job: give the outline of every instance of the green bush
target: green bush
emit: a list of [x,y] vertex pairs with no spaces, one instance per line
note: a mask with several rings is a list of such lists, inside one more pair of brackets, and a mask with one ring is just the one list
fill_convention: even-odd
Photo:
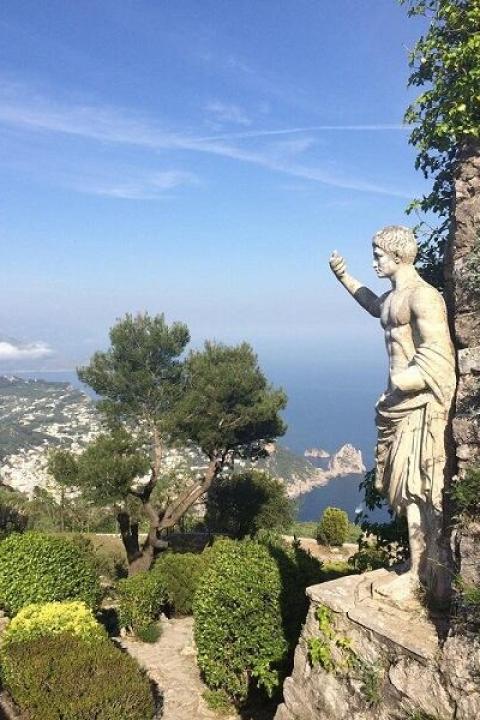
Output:
[[209,688],[224,690],[228,696],[238,702],[245,700],[251,683],[264,688],[270,696],[278,687],[280,679],[278,667],[283,661],[287,646],[282,629],[281,597],[282,587],[279,569],[265,546],[253,540],[244,541],[218,540],[208,553],[208,566],[199,581],[194,603],[195,637],[198,650],[198,662]]
[[287,531],[292,524],[294,512],[294,507],[287,495],[284,483],[262,471],[252,470],[242,473],[218,477],[212,485],[207,495],[206,514],[206,524],[211,530],[237,538],[253,535],[262,529],[268,530]]
[[65,538],[33,532],[22,534],[12,534],[0,543],[0,606],[13,615],[25,606],[34,603],[70,600],[81,600],[91,607],[95,607],[100,597],[100,587],[97,574],[91,560],[88,555]]
[[117,597],[119,605],[119,625],[136,632],[152,624],[159,616],[167,601],[167,595],[164,580],[159,574],[152,572],[141,572],[131,577],[120,580],[117,584]]
[[354,568],[360,572],[375,570],[383,567],[388,568],[391,563],[390,554],[386,549],[375,544],[363,544],[359,550],[348,560]]
[[[371,546],[376,547],[380,551],[377,556],[378,562],[386,555],[387,566],[398,563],[405,562],[410,556],[407,521],[405,516],[395,516],[392,509],[388,505],[386,500],[376,487],[376,471],[374,469],[367,472],[360,483],[359,488],[364,494],[365,509],[356,520],[360,525],[362,533],[358,540],[360,554],[366,548],[368,552],[359,559],[359,569],[378,566],[374,552],[369,556]],[[392,520],[386,522],[373,522],[370,518],[370,513],[376,509],[387,510]]]
[[[320,583],[324,580],[323,563],[302,548],[298,540],[288,544],[279,534],[263,531],[257,534],[256,539],[267,547],[269,553],[275,561],[280,574],[282,591],[280,599],[283,631],[289,646],[290,655],[292,654],[297,644],[301,628],[306,616],[309,602],[305,591],[306,587]],[[288,663],[288,654],[284,659]]]
[[470,468],[464,477],[458,480],[451,488],[451,494],[456,504],[459,513],[470,518],[477,518],[480,514],[480,468]]
[[4,648],[2,660],[3,681],[19,708],[31,720],[152,720],[155,710],[148,680],[131,657],[117,649],[109,640],[101,640],[93,645],[71,635],[58,635],[13,643]]
[[91,538],[96,537],[81,533],[75,533],[68,536],[71,541],[90,556],[98,574],[113,581],[127,575],[127,562],[124,549],[119,546],[118,538],[95,538],[95,541]]
[[20,610],[7,627],[2,637],[2,642],[7,643],[29,640],[39,637],[62,634],[72,634],[88,641],[93,641],[107,637],[105,630],[96,620],[92,612],[83,602],[72,601],[70,602],[58,602],[39,604],[33,604],[26,606]]
[[150,623],[152,624],[145,625],[138,628],[136,634],[138,639],[145,643],[149,643],[154,644],[161,637],[162,633],[162,627],[160,623]]
[[179,615],[191,615],[193,611],[193,601],[198,581],[205,568],[207,554],[181,553],[172,553],[168,552],[159,556],[152,571],[158,577],[163,581],[165,588],[169,609]]
[[340,546],[347,541],[349,530],[349,525],[348,516],[346,512],[338,508],[331,507],[327,507],[324,511],[317,528],[317,541],[321,544],[332,546]]
[[228,695],[222,690],[210,690],[206,689],[202,695],[208,707],[219,715],[231,715],[235,713],[235,709]]

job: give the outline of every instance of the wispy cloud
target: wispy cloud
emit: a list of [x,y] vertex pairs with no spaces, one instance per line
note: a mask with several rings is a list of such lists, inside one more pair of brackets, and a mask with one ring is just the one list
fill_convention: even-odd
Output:
[[[159,151],[179,151],[210,154],[258,166],[273,171],[339,188],[409,198],[412,194],[355,177],[350,170],[346,174],[335,173],[325,168],[298,162],[298,156],[314,143],[311,137],[283,143],[267,144],[258,149],[258,142],[252,149],[248,140],[326,131],[369,132],[405,130],[402,125],[377,124],[373,125],[324,125],[240,132],[220,135],[204,136],[167,130],[145,118],[130,112],[109,106],[79,105],[58,102],[36,95],[17,85],[3,84],[0,88],[0,121],[16,127],[78,136],[88,140],[112,144],[126,144]],[[192,175],[179,171],[159,173],[159,186],[151,188],[151,180],[140,188],[138,183],[103,183],[91,185],[90,192],[125,198],[148,197],[158,194],[160,189],[167,189],[191,181]],[[162,181],[168,186],[162,188]]]
[[148,173],[141,175],[135,172],[134,177],[111,180],[100,180],[96,177],[81,177],[72,182],[72,187],[80,192],[119,199],[140,200],[150,200],[165,199],[170,197],[169,191],[187,185],[200,184],[196,175],[182,171],[164,171],[166,172]]
[[383,124],[324,125],[322,125],[288,128],[257,130],[247,131],[231,132],[223,134],[217,134],[201,138],[198,140],[208,140],[241,139],[258,138],[281,135],[290,135],[303,133],[320,132],[373,132],[402,131],[407,132],[411,130],[408,126],[401,124],[390,124],[387,123]]
[[245,126],[250,126],[252,122],[246,111],[237,105],[223,102],[216,100],[208,103],[205,109],[211,118],[218,123],[228,123]]
[[0,340],[0,361],[13,361],[28,360],[44,358],[53,354],[53,351],[47,343],[41,341],[29,343],[21,343],[16,340]]

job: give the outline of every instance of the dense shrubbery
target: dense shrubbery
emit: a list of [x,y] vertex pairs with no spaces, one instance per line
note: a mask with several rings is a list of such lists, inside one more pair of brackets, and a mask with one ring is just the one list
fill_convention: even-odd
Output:
[[88,555],[67,539],[38,533],[11,534],[0,543],[0,606],[11,614],[15,614],[24,606],[35,603],[69,600],[82,600],[90,607],[96,606],[100,596],[100,588],[97,574]]
[[470,468],[464,477],[458,480],[452,487],[451,494],[456,504],[458,513],[468,518],[474,518],[480,516],[480,468]]
[[83,602],[75,601],[71,602],[58,602],[38,604],[32,604],[25,607],[16,615],[6,629],[2,637],[2,642],[7,643],[30,640],[40,637],[63,634],[69,634],[74,635],[86,641],[95,641],[107,637],[105,630],[96,620],[92,612]]
[[346,542],[349,532],[349,525],[348,516],[346,512],[338,508],[331,507],[327,507],[324,511],[317,528],[317,541],[321,544],[332,546],[339,546]]
[[359,550],[350,558],[351,566],[360,572],[370,571],[381,568],[388,568],[391,564],[391,555],[382,547],[377,545],[377,541],[373,540],[371,545],[367,542],[361,542]]
[[287,648],[282,628],[282,613],[281,604],[282,584],[279,568],[266,547],[255,541],[244,541],[220,540],[210,549],[207,569],[200,578],[194,603],[195,635],[198,651],[198,662],[210,689],[221,689],[238,702],[245,700],[252,681],[270,694],[277,689],[280,679],[278,669],[284,658]]
[[[366,510],[358,518],[363,535],[359,540],[359,550],[353,557],[352,563],[361,571],[375,569],[383,566],[387,567],[395,563],[407,560],[409,556],[409,547],[407,522],[405,516],[394,516],[393,510],[389,507],[387,501],[378,490],[375,483],[375,470],[370,470],[365,475],[358,488],[364,492]],[[370,521],[369,512],[386,508],[391,518],[389,522],[378,523]]]
[[[302,625],[305,619],[308,608],[308,599],[305,593],[306,587],[322,582],[324,578],[323,563],[301,548],[299,542],[288,544],[276,533],[262,532],[257,535],[257,540],[266,546],[270,555],[274,559],[280,574],[281,584],[281,594],[280,598],[281,612],[280,621],[282,625],[284,636],[289,646],[290,653],[292,653],[297,643]],[[284,659],[288,663],[288,653]]]
[[207,496],[207,504],[206,523],[211,530],[237,538],[253,535],[261,529],[268,530],[287,531],[293,521],[293,504],[287,496],[285,484],[264,472],[253,470],[244,473],[218,477],[212,485]]
[[[76,533],[68,536],[71,541],[91,557],[93,563],[99,575],[101,575],[113,581],[121,577],[126,577],[128,571],[125,552],[122,546],[118,544],[118,538],[102,538],[80,533]],[[95,542],[91,539],[95,537]]]
[[152,571],[139,573],[133,576],[119,581],[117,585],[117,594],[119,605],[119,622],[121,627],[129,628],[135,632],[142,631],[156,621],[166,603],[167,597],[164,580],[160,575]]
[[169,610],[180,615],[190,615],[193,611],[193,600],[199,579],[205,568],[208,553],[201,554],[189,553],[168,553],[159,556],[151,572],[163,582]]
[[154,704],[148,680],[131,657],[117,649],[109,640],[100,640],[92,645],[70,635],[58,635],[12,643],[5,648],[2,654],[3,681],[19,708],[32,720],[115,720],[151,720],[154,715]]

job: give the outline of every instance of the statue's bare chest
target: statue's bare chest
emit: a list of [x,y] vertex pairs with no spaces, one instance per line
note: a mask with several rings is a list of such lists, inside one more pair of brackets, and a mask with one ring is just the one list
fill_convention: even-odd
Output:
[[409,290],[393,291],[387,294],[383,299],[380,319],[384,329],[389,329],[409,325],[411,321],[410,296]]

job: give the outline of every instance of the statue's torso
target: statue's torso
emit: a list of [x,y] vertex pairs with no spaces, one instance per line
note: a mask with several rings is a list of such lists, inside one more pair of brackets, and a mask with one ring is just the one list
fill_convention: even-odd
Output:
[[416,350],[415,335],[415,328],[412,322],[412,316],[410,300],[415,288],[411,286],[402,290],[393,290],[381,297],[381,313],[380,320],[385,333],[385,341],[389,359],[390,377],[394,374],[406,369],[413,358]]

